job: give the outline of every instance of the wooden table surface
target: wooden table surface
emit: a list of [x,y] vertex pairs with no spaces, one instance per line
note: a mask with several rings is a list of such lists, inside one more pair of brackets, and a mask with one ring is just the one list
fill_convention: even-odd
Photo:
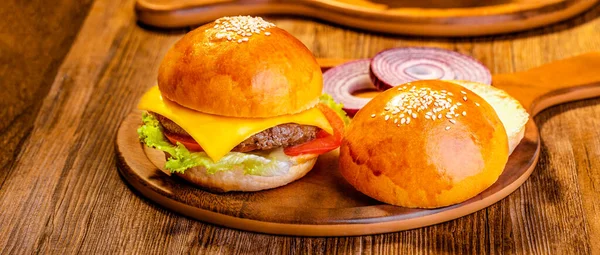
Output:
[[[600,98],[557,106],[543,112],[534,118],[541,131],[543,145],[539,164],[527,182],[510,196],[486,209],[453,221],[415,230],[370,236],[331,238],[305,238],[267,235],[234,230],[199,222],[168,211],[141,197],[125,184],[117,172],[114,145],[118,124],[134,107],[142,93],[156,82],[157,68],[166,50],[187,31],[164,31],[141,27],[135,21],[132,0],[27,1],[10,0],[0,3],[0,89],[0,252],[5,253],[159,253],[288,253],[434,253],[504,254],[509,253],[587,254],[600,252]],[[318,57],[354,58],[368,57],[383,49],[400,46],[430,46],[446,48],[474,56],[496,73],[520,71],[563,58],[600,49],[600,5],[577,18],[545,28],[516,34],[490,37],[455,39],[400,37],[356,31],[314,21],[282,17],[269,19],[299,38]]]

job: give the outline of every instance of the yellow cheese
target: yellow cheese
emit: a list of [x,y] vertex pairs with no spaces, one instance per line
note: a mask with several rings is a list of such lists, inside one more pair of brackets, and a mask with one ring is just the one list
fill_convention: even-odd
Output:
[[157,85],[145,93],[141,99],[138,108],[142,110],[150,111],[161,115],[173,121],[191,135],[194,140],[200,145],[211,159],[216,162],[241,142],[255,134],[278,125],[288,123],[295,123],[303,125],[310,125],[318,127],[331,134],[333,133],[332,128],[323,113],[315,108],[310,109],[296,114],[279,116],[271,118],[240,118],[220,116],[202,113],[179,105],[163,98]]

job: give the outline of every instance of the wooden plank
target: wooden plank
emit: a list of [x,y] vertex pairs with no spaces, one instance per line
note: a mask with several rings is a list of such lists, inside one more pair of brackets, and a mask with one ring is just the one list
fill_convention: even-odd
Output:
[[[142,70],[120,69],[121,73],[116,75],[110,70],[117,70],[122,67],[110,61],[128,59],[124,65],[146,61],[134,55],[135,59],[124,57],[131,52],[139,52],[144,55],[151,53],[159,54],[155,42],[162,42],[157,40],[141,47],[128,43],[130,30],[138,28],[132,20],[131,3],[97,1],[92,9],[90,15],[55,79],[49,94],[44,101],[29,138],[25,143],[12,170],[14,174],[4,184],[0,192],[0,208],[3,208],[0,221],[4,223],[0,233],[1,239],[0,245],[5,251],[14,252],[49,251],[57,247],[77,249],[87,234],[86,225],[96,207],[96,198],[105,190],[102,185],[107,174],[117,178],[112,171],[114,167],[111,138],[114,134],[106,123],[111,119],[118,118],[119,111],[130,108],[134,102],[136,95],[128,93],[126,86],[110,87],[119,84],[114,80],[123,80],[132,73],[141,74],[151,79],[149,75]],[[113,97],[111,90],[122,96]],[[147,68],[146,72],[154,72],[154,68]],[[114,101],[122,102],[128,105],[120,105]],[[151,55],[150,60],[160,59]],[[112,98],[114,102],[108,102],[106,98]],[[137,84],[138,88],[147,84]],[[107,102],[112,107],[105,107]]]
[[[572,154],[575,149],[583,150],[591,144],[597,144],[598,135],[595,140],[575,139],[576,134],[583,133],[592,136],[588,128],[600,124],[600,120],[585,116],[597,114],[599,99],[585,100],[591,106],[586,109],[576,109],[580,102],[553,107],[541,113],[536,119],[540,129],[542,140],[542,151],[538,167],[524,185],[500,205],[507,208],[488,208],[490,219],[490,226],[494,227],[492,234],[498,249],[493,252],[500,254],[514,252],[525,253],[550,251],[557,254],[586,254],[600,249],[597,242],[598,237],[597,216],[598,201],[591,201],[592,197],[599,196],[598,189],[592,187],[590,181],[595,179],[598,185],[598,172],[591,169],[600,169],[596,166],[578,163],[586,158],[583,152],[579,155]],[[597,34],[600,24],[597,18],[600,11],[598,6],[587,14],[570,22],[568,26],[563,24],[548,28],[530,32],[511,38],[511,50],[514,57],[513,65],[514,71],[522,71],[549,62],[591,51],[599,51],[600,44],[589,42],[588,38],[590,34]],[[582,118],[590,121],[589,126],[566,125],[567,118],[561,109],[570,109],[574,116],[570,119]],[[577,180],[582,173],[587,177]]]
[[[2,77],[0,99],[0,143],[0,170],[0,188],[7,177],[11,172],[9,170],[14,162],[15,156],[19,153],[21,146],[31,132],[32,126],[41,104],[41,99],[46,95],[64,57],[67,53],[91,4],[91,0],[73,2],[65,0],[57,1],[51,6],[47,6],[47,1],[30,1],[26,4],[17,0],[3,1],[0,13],[2,20],[0,27],[0,77]],[[36,19],[31,17],[34,12]]]

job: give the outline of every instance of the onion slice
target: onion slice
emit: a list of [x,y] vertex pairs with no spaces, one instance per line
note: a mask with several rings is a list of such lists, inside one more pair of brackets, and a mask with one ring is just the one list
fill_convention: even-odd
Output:
[[381,90],[385,90],[398,85],[417,80],[463,80],[474,81],[486,84],[491,84],[491,73],[485,66],[473,58],[469,56],[456,52],[438,48],[422,47],[407,47],[405,48],[395,48],[383,51],[379,53],[372,59],[370,69],[370,78],[377,88]]
[[348,62],[330,69],[323,74],[324,84],[323,92],[331,95],[335,101],[344,105],[343,109],[349,116],[353,116],[365,105],[371,100],[368,98],[362,98],[354,96],[352,93],[360,90],[371,89],[375,89],[374,85],[371,82],[369,75],[369,66],[372,60],[368,59],[361,59],[354,61]]

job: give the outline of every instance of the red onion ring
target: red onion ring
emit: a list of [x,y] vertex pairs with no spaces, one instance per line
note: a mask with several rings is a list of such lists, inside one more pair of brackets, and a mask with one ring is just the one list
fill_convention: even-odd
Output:
[[365,105],[370,101],[370,99],[357,97],[352,94],[357,91],[365,89],[375,89],[369,77],[369,66],[372,60],[368,59],[362,59],[354,61],[348,62],[330,69],[323,74],[324,85],[323,92],[331,95],[335,101],[344,105],[343,109],[349,116],[353,116]]
[[408,47],[404,48],[396,48],[383,51],[379,53],[372,59],[370,69],[370,77],[374,85],[381,90],[385,90],[398,85],[417,80],[439,79],[442,80],[465,80],[474,81],[486,84],[491,84],[491,73],[483,64],[471,57],[457,52],[437,48],[421,47]]

